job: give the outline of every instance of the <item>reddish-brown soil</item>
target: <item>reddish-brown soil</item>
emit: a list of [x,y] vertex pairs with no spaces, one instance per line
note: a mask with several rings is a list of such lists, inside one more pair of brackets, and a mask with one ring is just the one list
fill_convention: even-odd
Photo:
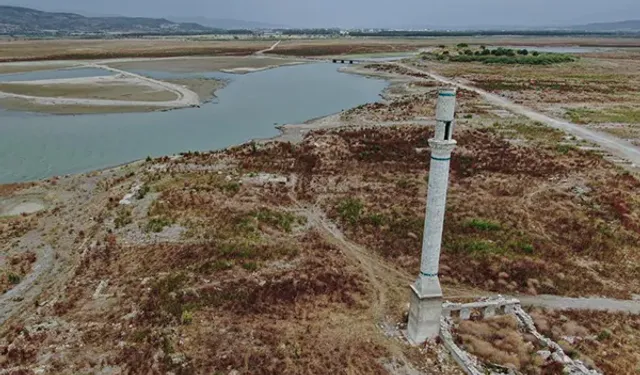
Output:
[[[638,180],[591,154],[555,146],[515,146],[490,129],[459,129],[455,136],[460,145],[453,154],[451,184],[446,220],[441,272],[444,283],[467,284],[498,292],[548,293],[570,295],[600,294],[625,297],[640,290],[637,245],[640,238],[640,205],[635,192],[640,186]],[[417,271],[425,201],[430,129],[424,126],[317,132],[300,146],[278,145],[257,153],[244,155],[242,164],[245,170],[300,174],[297,191],[299,197],[324,208],[330,217],[340,222],[349,237],[411,271]],[[350,202],[356,213],[346,214],[339,207]],[[484,220],[496,225],[483,225]]]

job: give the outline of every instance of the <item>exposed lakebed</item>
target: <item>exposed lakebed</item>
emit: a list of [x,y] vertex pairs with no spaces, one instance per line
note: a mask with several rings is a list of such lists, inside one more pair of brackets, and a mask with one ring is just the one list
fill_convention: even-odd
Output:
[[[0,183],[34,180],[51,176],[78,173],[111,166],[150,156],[158,156],[186,151],[218,149],[245,142],[252,139],[272,137],[278,134],[274,124],[299,123],[369,102],[378,101],[380,92],[388,85],[385,81],[340,73],[336,65],[323,63],[289,66],[243,75],[233,75],[215,72],[182,74],[142,71],[137,72],[159,79],[193,78],[197,77],[224,79],[229,81],[224,89],[217,91],[217,100],[202,107],[164,112],[66,116],[43,115],[5,111],[0,111]],[[61,76],[48,72],[39,79],[68,78],[69,70],[59,70]],[[85,76],[87,72],[75,72]],[[37,79],[31,76],[22,79]],[[46,72],[25,73],[42,74]]]

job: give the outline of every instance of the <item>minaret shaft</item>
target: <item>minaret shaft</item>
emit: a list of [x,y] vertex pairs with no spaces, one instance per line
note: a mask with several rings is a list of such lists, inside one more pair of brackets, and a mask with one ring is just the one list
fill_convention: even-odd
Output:
[[452,139],[455,104],[455,90],[447,89],[439,91],[436,113],[436,129],[434,137],[429,140],[431,155],[426,212],[422,248],[420,273],[416,281],[411,287],[411,297],[407,335],[410,341],[416,344],[421,344],[439,334],[442,309],[442,292],[438,276],[448,186],[451,155],[457,143]]
[[[452,151],[456,144],[456,141],[442,141],[430,140],[430,144],[432,151],[432,155],[430,165],[427,202],[423,237],[420,278],[437,278],[442,241],[449,178],[450,160]],[[426,290],[422,292],[430,292]]]

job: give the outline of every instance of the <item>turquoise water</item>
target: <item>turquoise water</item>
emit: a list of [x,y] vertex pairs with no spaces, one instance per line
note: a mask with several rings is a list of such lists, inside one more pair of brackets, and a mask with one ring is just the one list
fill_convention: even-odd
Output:
[[54,79],[83,78],[85,77],[104,76],[108,76],[114,74],[111,72],[106,70],[94,68],[73,68],[70,69],[46,70],[22,73],[0,74],[0,81],[8,82],[17,81],[43,80]]
[[[230,79],[227,87],[218,91],[216,100],[201,107],[163,112],[125,114],[58,116],[0,111],[0,183],[34,180],[52,176],[83,172],[115,165],[151,156],[159,156],[186,151],[200,151],[217,149],[259,138],[271,137],[278,134],[273,124],[301,123],[309,119],[326,115],[379,99],[379,95],[387,84],[383,81],[338,72],[335,64],[309,64],[279,68],[245,75],[229,75],[218,73],[208,73],[199,75]],[[152,76],[186,76],[157,72],[140,72]]]

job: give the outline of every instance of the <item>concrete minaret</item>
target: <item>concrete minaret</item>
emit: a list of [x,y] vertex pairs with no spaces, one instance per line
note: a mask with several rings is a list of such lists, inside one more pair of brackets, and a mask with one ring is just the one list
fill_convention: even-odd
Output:
[[442,308],[442,292],[438,277],[439,262],[448,185],[451,154],[457,143],[452,136],[456,97],[456,89],[441,89],[438,94],[438,102],[436,112],[436,130],[434,138],[430,139],[431,156],[426,214],[423,239],[420,275],[412,286],[408,328],[408,337],[414,344],[420,344],[439,335]]

